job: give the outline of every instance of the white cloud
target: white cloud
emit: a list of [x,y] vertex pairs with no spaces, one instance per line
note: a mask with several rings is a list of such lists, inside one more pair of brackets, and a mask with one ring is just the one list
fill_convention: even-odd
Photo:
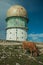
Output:
[[39,34],[39,37],[43,37],[43,34]]
[[28,40],[39,42],[42,42],[43,40],[43,33],[39,33],[41,34],[29,34],[28,36]]
[[43,33],[39,34],[30,34],[27,36],[32,37],[43,37]]

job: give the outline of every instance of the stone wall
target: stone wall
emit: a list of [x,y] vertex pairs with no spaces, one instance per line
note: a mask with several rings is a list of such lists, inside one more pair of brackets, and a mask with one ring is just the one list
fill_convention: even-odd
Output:
[[21,42],[17,41],[19,42],[14,41],[2,40],[0,40],[0,45],[22,45],[22,42]]

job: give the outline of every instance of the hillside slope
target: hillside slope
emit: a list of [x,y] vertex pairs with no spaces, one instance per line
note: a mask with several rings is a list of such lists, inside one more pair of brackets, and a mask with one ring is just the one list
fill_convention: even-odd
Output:
[[[16,65],[16,63],[19,63],[20,65],[43,65],[42,63],[43,63],[43,54],[37,57],[31,57],[30,54],[24,54],[23,49],[17,49],[18,48],[13,45],[11,47],[10,45],[7,46],[6,45],[3,46],[3,45],[0,45],[0,65]],[[36,60],[37,60],[37,61]],[[39,61],[40,61],[40,62]],[[41,63],[42,62],[42,63]]]

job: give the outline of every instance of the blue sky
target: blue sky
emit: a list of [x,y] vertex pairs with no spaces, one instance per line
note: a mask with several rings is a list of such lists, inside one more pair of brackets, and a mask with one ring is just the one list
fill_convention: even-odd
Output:
[[28,32],[28,40],[31,41],[39,42],[43,42],[43,0],[0,0],[0,39],[5,39],[6,37],[6,30],[5,32],[6,24],[6,20],[5,22],[6,17],[6,13],[9,7],[11,7],[13,5],[18,4],[24,6],[27,10],[29,20],[28,25],[27,25],[29,29]]

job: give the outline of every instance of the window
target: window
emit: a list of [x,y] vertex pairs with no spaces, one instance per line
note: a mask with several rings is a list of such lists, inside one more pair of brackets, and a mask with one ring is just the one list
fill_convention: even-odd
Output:
[[12,32],[9,33],[12,34]]
[[23,32],[22,33],[23,35]]
[[23,37],[22,38],[23,40]]
[[17,28],[16,31],[17,33]]
[[8,38],[11,39],[11,38],[12,37]]
[[17,38],[18,40],[18,37]]

